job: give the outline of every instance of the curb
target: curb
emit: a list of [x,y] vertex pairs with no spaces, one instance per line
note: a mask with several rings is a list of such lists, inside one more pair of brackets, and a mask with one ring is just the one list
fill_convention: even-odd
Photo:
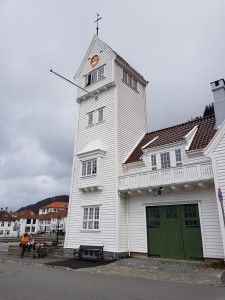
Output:
[[81,269],[75,269],[67,267],[59,266],[50,265],[44,264],[33,263],[21,261],[17,261],[11,260],[0,259],[0,262],[5,263],[11,264],[24,265],[36,267],[42,268],[41,267],[47,268],[60,269],[70,271],[78,271]]
[[221,285],[224,286],[225,286],[225,271],[224,271],[221,277],[220,282],[221,280]]

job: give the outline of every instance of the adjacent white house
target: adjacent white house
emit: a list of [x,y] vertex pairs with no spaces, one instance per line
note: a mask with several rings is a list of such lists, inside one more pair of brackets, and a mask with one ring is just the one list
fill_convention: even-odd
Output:
[[57,212],[61,210],[64,210],[68,208],[68,203],[66,202],[54,202],[50,204],[44,206],[39,209],[39,215],[44,214],[46,214],[50,212]]
[[16,219],[15,219],[6,211],[0,211],[0,238],[3,237],[17,237],[17,223]]
[[62,209],[64,210],[58,210],[60,211],[46,213],[39,215],[38,224],[38,232],[53,233],[57,232],[58,231],[62,233],[65,233],[65,231],[67,220],[67,209]]
[[225,125],[220,125],[225,118],[225,108],[224,79],[211,84],[215,99],[215,115],[195,120],[153,132],[148,133],[147,126],[146,97],[145,89],[148,83],[141,75],[113,50],[95,35],[75,77],[76,84],[83,89],[78,89],[77,99],[79,113],[74,154],[72,179],[65,244],[65,248],[77,248],[81,245],[104,245],[104,251],[117,258],[133,252],[156,257],[183,259],[225,258],[225,237],[222,200],[218,198],[218,188],[221,194],[225,194],[225,175],[224,171],[225,143]]

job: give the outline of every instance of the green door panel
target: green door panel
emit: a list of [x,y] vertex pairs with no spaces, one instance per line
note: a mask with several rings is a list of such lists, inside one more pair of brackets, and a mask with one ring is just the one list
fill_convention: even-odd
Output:
[[185,259],[201,259],[203,256],[202,242],[201,235],[200,222],[199,217],[198,206],[196,205],[184,205],[182,222],[183,220],[183,237],[184,243]]
[[155,206],[146,208],[147,226],[148,252],[149,256],[153,256],[165,258],[182,259],[198,259],[203,257],[200,224],[198,210],[198,205],[179,205],[175,206],[171,205],[172,206]]

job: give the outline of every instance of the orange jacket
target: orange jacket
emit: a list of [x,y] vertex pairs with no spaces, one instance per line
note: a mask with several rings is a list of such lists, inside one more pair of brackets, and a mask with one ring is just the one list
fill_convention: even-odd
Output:
[[21,238],[21,244],[27,244],[28,242],[28,238],[23,235]]

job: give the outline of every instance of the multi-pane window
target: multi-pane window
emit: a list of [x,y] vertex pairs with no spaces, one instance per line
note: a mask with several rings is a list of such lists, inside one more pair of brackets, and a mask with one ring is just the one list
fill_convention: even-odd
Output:
[[82,162],[82,176],[93,175],[97,173],[97,159],[92,159],[94,160],[90,160],[88,161]]
[[103,115],[104,108],[100,108],[99,110],[98,108],[98,122],[100,122],[104,121],[104,113]]
[[12,226],[11,225],[11,222],[8,222],[8,227]]
[[91,207],[84,207],[83,212],[83,223],[82,228],[88,230],[97,230],[101,227],[99,226],[100,214],[100,207],[98,206],[95,206]]
[[1,227],[4,227],[4,222],[1,222]]
[[3,235],[3,230],[0,230],[0,235]]
[[160,154],[161,160],[161,167],[162,169],[166,168],[170,168],[170,157],[169,152],[164,152],[166,153],[162,153]]
[[93,125],[94,121],[94,112],[90,112],[89,114],[88,112],[88,126]]
[[101,66],[101,67],[97,69],[92,71],[92,72],[87,75],[87,84],[86,84],[87,86],[92,84],[98,81],[99,81],[104,78],[104,66]]
[[182,149],[176,149],[175,152],[176,162],[176,166],[181,166],[182,165],[181,150]]
[[152,154],[154,155],[151,155],[151,162],[152,170],[157,170],[156,158],[156,154]]
[[137,90],[137,80],[136,80],[129,74],[125,71],[123,69],[123,80],[134,89]]

